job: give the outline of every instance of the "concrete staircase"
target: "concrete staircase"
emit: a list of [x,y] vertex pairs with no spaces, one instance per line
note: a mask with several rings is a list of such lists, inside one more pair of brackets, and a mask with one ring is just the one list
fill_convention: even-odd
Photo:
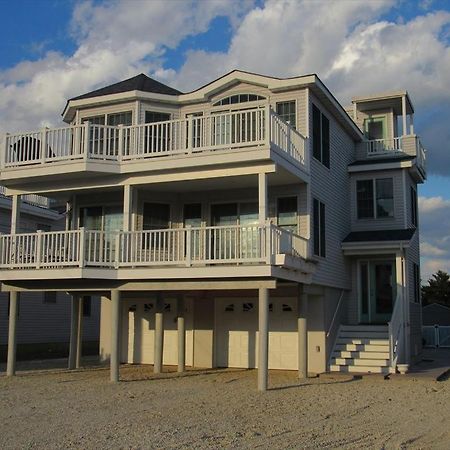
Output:
[[341,325],[337,337],[330,359],[330,372],[337,372],[368,373],[377,373],[388,374],[390,370],[389,363],[389,338],[387,325]]

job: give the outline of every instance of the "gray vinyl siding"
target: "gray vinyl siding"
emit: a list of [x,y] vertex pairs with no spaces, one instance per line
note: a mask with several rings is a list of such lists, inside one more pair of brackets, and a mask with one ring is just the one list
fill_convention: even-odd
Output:
[[[44,303],[44,292],[27,292],[19,294],[19,312],[17,333],[18,344],[49,343],[64,343],[69,342],[70,331],[71,299],[67,294],[61,292],[57,294],[57,298],[56,303]],[[97,297],[93,297],[91,305],[91,313],[90,317],[85,317],[83,321],[83,341],[97,341],[99,338],[99,329],[100,303]],[[8,294],[2,293],[0,296],[0,345],[6,345],[8,332]]]
[[[386,170],[382,171],[375,171],[352,174],[351,179],[351,223],[352,231],[367,231],[378,230],[401,229],[405,228],[405,212],[404,189],[403,177],[402,170]],[[378,179],[383,178],[393,178],[393,183],[394,217],[390,218],[358,219],[357,214],[357,199],[356,188],[357,180]]]
[[410,349],[412,358],[420,353],[422,349],[422,314],[421,301],[415,302],[414,294],[415,290],[414,279],[414,263],[420,265],[419,235],[417,231],[411,240],[410,245],[406,253],[406,267],[407,271],[406,276],[407,292],[407,296],[409,300],[410,324]]
[[[330,169],[326,167],[312,156],[312,147],[310,138],[311,170],[311,211],[312,209],[312,199],[315,198],[325,204],[326,258],[317,257],[318,263],[313,279],[314,283],[340,288],[350,288],[351,281],[350,276],[350,261],[344,257],[341,247],[342,241],[350,231],[350,186],[348,172],[348,164],[352,162],[354,151],[354,142],[346,132],[315,97],[311,94],[309,110],[310,117],[309,124],[309,136],[312,137],[312,106],[313,102],[327,116],[330,122]],[[313,228],[313,218],[311,213],[311,231]]]

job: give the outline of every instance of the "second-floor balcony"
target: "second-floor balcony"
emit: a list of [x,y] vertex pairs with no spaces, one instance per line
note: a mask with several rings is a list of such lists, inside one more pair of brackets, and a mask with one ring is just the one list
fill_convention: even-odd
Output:
[[[197,227],[136,231],[114,231],[108,232],[82,229],[77,230],[0,235],[0,268],[2,279],[48,279],[60,276],[64,278],[83,278],[83,270],[94,270],[92,277],[104,278],[157,278],[161,276],[157,269],[200,268],[202,276],[207,276],[207,269],[213,267],[225,267],[225,272],[220,276],[234,276],[233,267],[243,269],[249,274],[248,267],[267,267],[275,266],[311,274],[315,265],[307,259],[308,251],[308,240],[290,231],[271,224],[266,225]],[[186,271],[184,277],[195,277],[192,271]],[[72,269],[80,269],[74,276]],[[135,271],[147,268],[144,273]],[[174,278],[181,272],[173,272]],[[171,278],[165,273],[164,278]],[[269,275],[264,271],[262,275]]]
[[[269,106],[262,108],[198,116],[160,122],[126,126],[110,126],[87,123],[57,128],[48,128],[38,131],[5,135],[1,158],[2,177],[5,181],[11,178],[25,177],[34,170],[33,175],[46,175],[45,169],[51,169],[48,173],[71,171],[66,164],[75,165],[79,163],[95,163],[95,169],[81,168],[76,170],[101,171],[102,166],[110,173],[117,173],[143,170],[141,164],[130,164],[134,162],[152,162],[178,158],[191,158],[193,166],[195,156],[233,155],[239,154],[235,162],[242,161],[247,153],[260,150],[259,157],[271,157],[271,151],[308,173],[309,164],[305,138],[275,113]],[[65,165],[64,169],[55,169],[60,165]],[[233,163],[233,156],[226,160]],[[144,170],[152,170],[150,166]],[[171,162],[170,168],[176,163]]]

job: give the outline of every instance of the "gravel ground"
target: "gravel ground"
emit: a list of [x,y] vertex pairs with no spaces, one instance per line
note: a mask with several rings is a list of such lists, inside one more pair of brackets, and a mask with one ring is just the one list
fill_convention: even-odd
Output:
[[276,371],[270,373],[271,390],[265,393],[256,392],[256,371],[228,371],[190,372],[186,375],[167,374],[154,378],[149,367],[121,367],[122,382],[115,385],[108,382],[109,373],[106,369],[96,368],[74,372],[54,371],[22,374],[12,379],[0,376],[0,445],[1,449],[34,448],[56,449],[67,448],[99,449],[132,448],[355,448],[394,449],[403,448],[450,449],[450,380],[440,382],[397,376],[389,380],[375,376],[354,380],[350,377],[320,378],[298,382],[295,373]]

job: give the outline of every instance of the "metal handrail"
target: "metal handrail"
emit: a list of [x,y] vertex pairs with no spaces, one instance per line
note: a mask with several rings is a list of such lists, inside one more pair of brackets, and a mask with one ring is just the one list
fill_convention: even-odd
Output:
[[340,309],[341,304],[344,294],[344,292],[346,291],[342,290],[339,300],[334,312],[333,317],[330,324],[329,328],[326,334],[327,339],[330,335],[334,325],[338,312]]

